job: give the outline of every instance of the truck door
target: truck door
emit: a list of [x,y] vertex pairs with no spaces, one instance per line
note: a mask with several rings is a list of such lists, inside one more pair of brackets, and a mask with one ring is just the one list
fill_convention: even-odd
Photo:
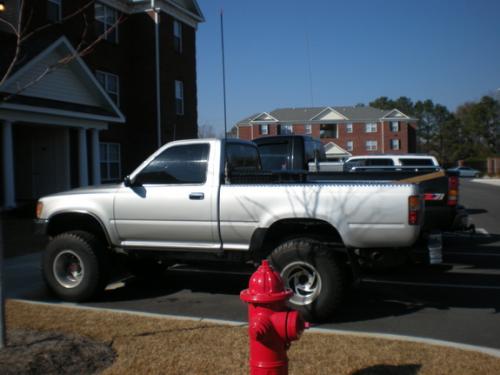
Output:
[[123,186],[116,195],[114,207],[115,225],[123,247],[203,251],[219,250],[220,245],[217,234],[216,189],[211,186],[214,178],[208,171],[210,150],[210,143],[179,144],[167,148],[155,158],[134,177],[131,186]]

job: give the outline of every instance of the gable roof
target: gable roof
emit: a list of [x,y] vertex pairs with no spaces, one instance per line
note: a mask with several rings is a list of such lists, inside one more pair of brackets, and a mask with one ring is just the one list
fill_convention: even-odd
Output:
[[329,156],[337,157],[348,156],[352,156],[352,154],[335,143],[333,142],[329,142],[324,145],[326,155]]
[[120,110],[98,82],[93,74],[81,58],[77,56],[70,62],[57,67],[48,73],[44,75],[45,70],[58,62],[62,58],[72,55],[76,55],[76,51],[66,37],[62,36],[47,46],[31,58],[25,64],[20,66],[3,84],[0,89],[4,96],[11,96],[8,100],[1,103],[0,108],[24,110],[49,112],[60,111],[67,113],[72,113],[74,117],[78,117],[109,122],[124,122],[125,118]]
[[411,118],[397,109],[394,109],[385,114],[384,119],[407,119]]

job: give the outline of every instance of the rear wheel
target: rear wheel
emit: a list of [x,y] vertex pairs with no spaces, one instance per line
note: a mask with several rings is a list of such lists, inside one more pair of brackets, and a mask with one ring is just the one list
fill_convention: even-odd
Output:
[[331,318],[334,311],[341,303],[348,281],[347,274],[344,266],[335,256],[333,249],[321,246],[317,240],[306,238],[300,238],[287,241],[278,246],[270,255],[271,262],[280,274],[287,288],[291,289],[294,293],[289,302],[292,308],[300,310],[308,321],[321,321]]
[[45,281],[51,290],[59,297],[64,300],[77,302],[87,300],[104,290],[108,277],[105,250],[101,243],[93,234],[82,231],[74,231],[61,234],[57,236],[48,244],[42,260],[42,264],[43,274]]

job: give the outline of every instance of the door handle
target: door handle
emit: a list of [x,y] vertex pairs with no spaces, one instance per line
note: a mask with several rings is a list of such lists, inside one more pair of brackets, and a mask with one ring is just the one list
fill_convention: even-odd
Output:
[[189,199],[194,200],[203,200],[204,198],[204,193],[200,192],[194,192],[189,194]]

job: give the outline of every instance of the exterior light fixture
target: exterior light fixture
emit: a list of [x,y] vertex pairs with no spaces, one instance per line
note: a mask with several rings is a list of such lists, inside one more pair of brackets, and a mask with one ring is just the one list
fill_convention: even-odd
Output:
[[0,1],[0,13],[4,12],[6,10],[5,1]]

